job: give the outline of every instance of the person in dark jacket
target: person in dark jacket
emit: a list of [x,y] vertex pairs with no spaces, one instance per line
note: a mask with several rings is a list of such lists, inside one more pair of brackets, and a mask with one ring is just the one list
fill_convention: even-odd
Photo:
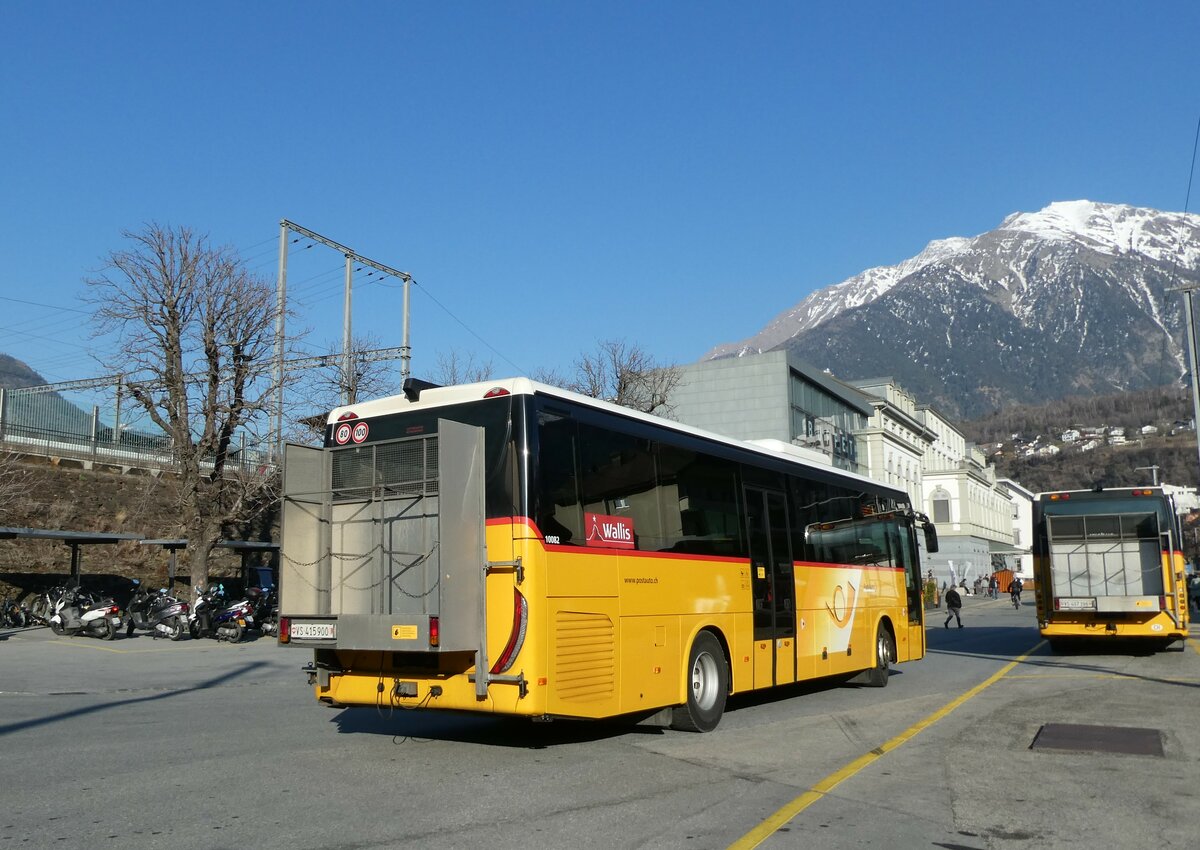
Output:
[[950,587],[946,592],[945,597],[948,613],[944,626],[948,629],[951,618],[957,620],[959,628],[963,628],[960,614],[962,606],[962,600],[960,594],[954,587]]

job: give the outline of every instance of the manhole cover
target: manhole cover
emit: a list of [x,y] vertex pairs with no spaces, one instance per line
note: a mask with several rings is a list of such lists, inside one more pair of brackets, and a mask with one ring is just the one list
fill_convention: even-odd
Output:
[[1031,745],[1030,749],[1051,749],[1159,756],[1164,756],[1162,732],[1153,729],[1109,726],[1066,724],[1045,724],[1040,728]]

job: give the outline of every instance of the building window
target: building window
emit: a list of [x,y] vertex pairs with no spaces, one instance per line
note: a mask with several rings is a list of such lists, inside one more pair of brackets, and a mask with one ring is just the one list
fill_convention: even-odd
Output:
[[933,520],[935,524],[940,523],[950,523],[950,493],[940,488],[931,495],[932,510]]

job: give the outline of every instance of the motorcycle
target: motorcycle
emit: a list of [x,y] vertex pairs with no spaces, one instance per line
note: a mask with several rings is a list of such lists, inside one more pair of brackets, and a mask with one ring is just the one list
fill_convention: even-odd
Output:
[[24,606],[15,600],[6,598],[0,604],[0,626],[15,628],[24,628],[30,621],[30,617]]
[[189,630],[193,638],[207,637],[230,642],[238,642],[243,638],[247,626],[253,623],[251,605],[245,599],[226,605],[224,586],[219,584],[215,589],[211,587],[207,592],[202,588],[197,588],[197,597],[189,615]]
[[189,604],[170,595],[165,587],[153,594],[142,586],[140,580],[134,579],[134,594],[127,605],[126,612],[128,616],[126,627],[126,636],[132,636],[136,630],[151,632],[155,637],[164,636],[176,642],[189,632],[188,619]]
[[73,636],[80,634],[115,640],[123,621],[120,612],[120,608],[108,597],[97,599],[78,588],[69,588],[56,602],[53,614],[49,618],[48,624],[55,634]]
[[264,636],[271,636],[277,633],[278,625],[278,606],[276,593],[273,588],[250,587],[247,591],[247,600],[250,604],[252,609],[250,616],[246,619],[248,626],[255,625]]
[[29,611],[30,617],[33,621],[42,625],[49,625],[49,621],[58,602],[68,590],[67,586],[60,585],[43,591],[33,600]]

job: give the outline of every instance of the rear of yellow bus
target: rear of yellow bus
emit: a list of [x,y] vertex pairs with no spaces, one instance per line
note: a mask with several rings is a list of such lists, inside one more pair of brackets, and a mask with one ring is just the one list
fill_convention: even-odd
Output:
[[1184,565],[1172,503],[1159,488],[1123,488],[1118,490],[1064,491],[1039,494],[1035,507],[1035,590],[1040,634],[1056,649],[1072,642],[1111,638],[1132,639],[1162,648],[1187,636],[1188,620]]

